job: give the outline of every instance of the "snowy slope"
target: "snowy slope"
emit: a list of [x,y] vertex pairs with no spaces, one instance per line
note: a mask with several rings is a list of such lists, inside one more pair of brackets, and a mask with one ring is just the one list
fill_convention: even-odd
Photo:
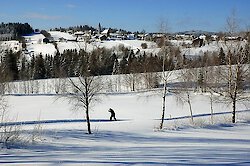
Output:
[[5,50],[11,50],[15,52],[21,51],[22,50],[22,46],[21,43],[17,42],[19,41],[11,40],[13,41],[0,41],[0,52],[4,51]]
[[[151,42],[144,41],[138,40],[128,40],[106,41],[98,41],[92,42],[89,44],[83,41],[79,42],[74,42],[75,38],[73,35],[63,32],[53,31],[49,31],[49,32],[56,42],[60,53],[62,53],[66,50],[74,50],[74,49],[78,50],[83,49],[89,52],[93,51],[94,49],[101,48],[105,48],[114,50],[118,50],[118,47],[122,45],[123,46],[133,50],[136,51],[141,50],[139,51],[151,52],[155,52],[155,50],[158,50],[155,43]],[[32,54],[37,55],[41,53],[44,55],[48,54],[51,55],[55,55],[56,51],[54,45],[50,44],[47,44],[43,43],[44,35],[40,34],[35,34],[28,36],[24,36],[25,39],[27,43],[27,48],[28,52]],[[142,43],[146,43],[148,47],[147,49],[142,49],[141,45]],[[60,37],[66,40],[71,40],[69,41],[59,41]]]
[[[142,51],[146,51],[150,50],[153,51],[158,48],[157,47],[155,43],[151,42],[144,41],[140,40],[118,40],[114,41],[104,41],[96,43],[94,43],[100,47],[102,47],[110,49],[118,49],[120,45],[121,46],[125,46],[123,47],[128,48],[134,50],[135,52],[138,51],[138,50],[144,52]],[[147,49],[143,49],[141,46],[142,43],[146,43],[148,48]]]
[[220,47],[224,47],[223,46],[222,44],[218,44],[215,42],[211,43],[210,45],[206,45],[201,47],[197,47],[187,48],[182,49],[182,53],[180,54],[184,54],[190,56],[201,56],[206,52],[219,52]]
[[243,46],[247,43],[245,41],[241,41],[240,43],[233,41],[227,41],[227,43],[226,43],[223,41],[218,41],[220,42],[214,41],[209,44],[207,44],[201,47],[181,48],[181,54],[184,55],[184,54],[190,56],[203,56],[205,52],[209,52],[210,53],[215,52],[219,52],[220,48],[223,48],[224,51],[227,52],[229,48],[230,49],[234,48],[239,49],[241,45],[242,46]]
[[59,41],[60,38],[63,38],[67,40],[73,40],[77,39],[70,34],[65,32],[55,31],[49,31],[48,33],[52,34],[51,35],[52,38],[53,36],[54,40]]
[[[5,93],[8,94],[24,95],[33,94],[53,94],[60,93],[58,94],[65,93],[61,91],[67,87],[66,89],[71,89],[72,85],[69,84],[69,79],[67,78],[60,78],[58,79],[45,79],[39,80],[21,81],[11,82],[6,86]],[[128,74],[122,75],[115,75],[99,76],[104,85],[104,87],[102,91],[104,93],[124,93],[131,92],[132,88],[132,80],[133,82],[132,76],[136,77],[137,79],[134,83],[134,89],[137,91],[143,91],[148,90],[147,86],[148,82],[148,75],[144,73],[139,73],[141,74],[136,74],[132,75]],[[180,74],[181,70],[177,70],[173,72],[170,72],[168,82],[170,83],[179,82],[178,78]],[[156,74],[159,78],[159,84],[163,83],[161,79],[162,74],[161,72],[159,73],[153,73]],[[77,82],[79,81],[78,78],[71,78]]]
[[24,37],[27,44],[27,45],[32,44],[41,44],[43,40],[45,37],[43,34],[31,34],[33,35],[23,36]]
[[97,48],[92,44],[89,44],[85,42],[73,42],[69,41],[67,42],[58,42],[57,45],[60,53],[62,53],[66,50],[75,50],[75,48],[78,52],[81,49],[83,49],[87,51],[88,52],[94,51],[92,50]]
[[56,50],[54,45],[50,43],[46,44],[39,44],[35,43],[37,44],[31,44],[27,45],[27,49],[29,53],[30,52],[31,55],[37,55],[41,54],[45,56],[46,55],[55,55],[57,51]]
[[46,37],[42,34],[32,34],[34,35],[24,36],[26,42],[28,54],[30,58],[31,55],[36,55],[34,56],[41,54],[44,56],[47,55],[54,55],[56,54],[56,50],[54,45],[50,43],[46,44],[47,43],[43,43],[43,39]]
[[[215,117],[216,125],[208,125],[210,117],[207,113],[209,113],[209,102],[207,96],[194,94],[193,98],[194,114],[201,117],[195,117],[196,127],[192,127],[185,116],[189,114],[186,104],[182,107],[177,105],[174,96],[169,95],[167,98],[167,107],[166,118],[180,118],[165,121],[165,126],[166,130],[161,131],[157,131],[161,114],[161,94],[154,92],[148,92],[144,93],[111,94],[104,97],[102,103],[94,106],[90,114],[92,120],[91,124],[94,134],[90,135],[86,135],[86,125],[84,121],[78,121],[85,118],[83,111],[75,112],[71,110],[71,107],[65,99],[57,99],[56,96],[10,96],[8,97],[11,108],[11,115],[16,116],[18,121],[32,121],[45,120],[46,123],[42,124],[42,131],[41,141],[34,144],[15,145],[10,149],[4,149],[0,151],[0,163],[5,164],[22,165],[77,165],[81,164],[92,165],[198,165],[208,165],[212,164],[219,165],[249,165],[250,145],[250,122],[249,124],[250,115],[249,110],[238,114],[238,124],[234,125],[230,124],[225,124],[230,116],[228,108],[219,104],[215,104],[215,113],[223,113]],[[110,114],[106,111],[111,107],[115,110],[118,121],[114,122],[108,121]],[[22,134],[27,134],[32,131],[36,123],[34,122],[28,125],[22,127],[27,130]]]

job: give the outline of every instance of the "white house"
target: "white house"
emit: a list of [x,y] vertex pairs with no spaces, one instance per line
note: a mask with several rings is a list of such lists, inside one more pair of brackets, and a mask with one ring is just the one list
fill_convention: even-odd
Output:
[[200,35],[199,38],[205,40],[206,40],[206,35]]

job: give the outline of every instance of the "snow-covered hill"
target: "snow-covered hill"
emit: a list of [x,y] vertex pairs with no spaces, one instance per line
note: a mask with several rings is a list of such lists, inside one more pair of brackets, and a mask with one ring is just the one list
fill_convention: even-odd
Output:
[[[63,32],[53,31],[49,31],[49,32],[56,43],[59,51],[61,53],[68,49],[72,50],[76,49],[77,50],[83,49],[87,51],[88,52],[90,52],[97,48],[105,48],[114,50],[118,50],[118,47],[123,46],[136,51],[140,50],[141,51],[152,52],[156,50],[157,48],[155,43],[151,42],[144,41],[138,40],[127,40],[105,41],[99,41],[91,42],[90,44],[83,41],[80,41],[76,42],[76,37],[70,34]],[[56,50],[55,45],[54,45],[50,43],[44,43],[43,40],[45,36],[41,34],[34,34],[29,36],[25,36],[26,44],[27,42],[27,50],[29,54],[33,55],[37,55],[41,54],[46,55],[54,55],[56,54]],[[147,49],[143,49],[141,46],[142,42],[147,44]]]
[[[57,51],[56,48],[57,47],[59,52],[62,53],[66,50],[78,50],[83,49],[89,52],[93,51],[94,49],[101,48],[105,48],[110,49],[117,53],[122,48],[120,47],[125,47],[134,50],[135,53],[145,53],[143,52],[156,54],[161,50],[158,48],[156,43],[140,40],[122,40],[100,41],[97,40],[90,43],[83,42],[85,41],[80,41],[76,42],[76,38],[75,36],[65,32],[53,31],[49,31],[52,37],[56,44],[57,45],[50,43],[46,43],[42,40],[46,37],[41,34],[35,34],[27,36],[24,36],[26,42],[27,48],[26,55],[40,55],[38,54],[47,55],[55,55]],[[225,51],[229,48],[226,46],[224,41],[218,41],[220,42],[214,41],[209,43],[205,42],[205,45],[201,47],[192,47],[192,40],[171,40],[170,42],[177,47],[180,47],[181,55],[192,56],[203,56],[205,52],[218,52],[222,47]],[[0,49],[3,50],[7,49],[11,49],[15,51],[22,51],[21,43],[17,41],[9,41],[5,42],[0,42]],[[147,43],[147,49],[141,47],[143,43]],[[241,44],[244,45],[244,41],[242,41]],[[185,46],[189,45],[188,48]],[[236,44],[231,44],[234,45]]]
[[47,55],[55,55],[57,51],[56,50],[54,45],[50,43],[46,44],[34,43],[35,44],[31,44],[27,45],[27,49],[30,54],[33,55],[40,55],[38,54]]
[[[93,107],[90,114],[91,122],[91,127],[94,134],[90,135],[86,134],[86,126],[84,118],[84,113],[81,109],[76,112],[71,109],[71,105],[63,98],[58,99],[57,96],[8,96],[10,116],[19,122],[23,122],[21,135],[24,138],[31,138],[33,133],[37,141],[32,143],[19,141],[11,145],[9,149],[1,149],[0,154],[0,163],[10,165],[86,165],[185,165],[249,165],[250,145],[250,125],[249,121],[250,117],[250,112],[243,107],[238,107],[242,112],[237,113],[238,123],[234,125],[229,123],[230,115],[229,108],[217,103],[213,106],[215,112],[213,125],[211,125],[209,99],[206,95],[192,94],[192,101],[195,119],[195,125],[190,124],[189,119],[189,113],[187,105],[180,106],[173,95],[167,95],[166,119],[164,125],[164,130],[160,131],[157,129],[161,115],[161,92],[155,92],[116,94],[109,94],[102,98],[102,102]],[[118,121],[109,121],[109,114],[108,110],[110,107],[115,110]],[[39,126],[39,121],[42,122]]]
[[76,40],[76,36],[75,38],[74,36],[70,34],[65,32],[55,31],[50,31],[48,32],[51,36],[52,37],[53,37],[55,41],[60,41],[60,38],[68,40]]

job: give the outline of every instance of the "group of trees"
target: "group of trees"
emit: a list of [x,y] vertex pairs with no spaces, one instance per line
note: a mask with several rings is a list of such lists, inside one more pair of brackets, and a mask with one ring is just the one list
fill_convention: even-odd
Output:
[[[27,23],[1,23],[0,26],[0,35],[3,34],[11,34],[11,38],[12,40],[17,39],[19,40],[21,37],[21,36],[33,33],[34,31],[32,27]],[[3,36],[1,40],[6,40],[10,38],[5,38]]]
[[4,55],[1,56],[0,64],[1,68],[1,71],[5,77],[4,81],[10,81],[17,80],[19,79],[18,62],[20,57],[20,53],[15,53],[12,51],[6,51]]
[[[163,129],[164,115],[166,110],[165,105],[165,98],[168,92],[171,92],[175,97],[176,95],[177,100],[187,104],[190,115],[191,122],[194,123],[193,114],[192,100],[193,92],[209,93],[210,103],[211,117],[213,117],[213,101],[224,103],[231,108],[232,116],[231,122],[236,124],[236,112],[238,104],[242,104],[246,105],[250,100],[249,94],[250,86],[250,64],[249,43],[243,46],[242,47],[242,43],[229,42],[225,45],[227,46],[226,51],[221,48],[218,54],[212,53],[211,52],[211,56],[206,57],[206,56],[201,57],[194,61],[190,61],[184,69],[178,72],[178,84],[169,84],[169,76],[173,73],[170,71],[164,71],[163,78],[164,83],[163,94],[163,109],[162,120],[160,124],[160,129]],[[197,63],[194,65],[197,67],[193,67],[193,62]],[[169,89],[165,90],[167,86]],[[213,118],[211,118],[212,122],[213,124]],[[164,55],[168,57],[168,54]]]
[[88,25],[77,25],[79,26],[74,26],[67,28],[62,28],[64,27],[50,29],[50,31],[55,31],[53,30],[58,31],[65,32],[71,30],[74,32],[81,31],[87,31],[91,30],[92,31],[96,31],[96,28],[93,27]]
[[[181,55],[179,48],[167,44],[166,49],[162,49],[158,54],[147,54],[144,52],[134,51],[127,48],[123,48],[118,51],[102,48],[97,48],[91,52],[87,52],[83,50],[78,51],[76,50],[67,50],[62,53],[58,52],[55,56],[49,55],[32,55],[31,57],[20,52],[7,51],[1,56],[0,63],[8,77],[8,81],[21,80],[48,79],[49,78],[73,77],[78,76],[83,69],[89,71],[90,75],[95,76],[117,74],[129,74],[144,73],[161,72],[164,68],[164,71],[168,71],[191,68],[200,68],[212,66],[227,65],[229,56],[232,58],[230,63],[233,65],[237,64],[237,55],[234,50],[225,51],[221,47],[219,52],[205,52],[203,56],[187,58],[185,54]],[[249,64],[250,60],[249,55],[249,45],[243,46],[239,44],[237,52],[242,52],[246,55],[241,60],[241,64]],[[232,54],[235,56],[230,56]]]
[[[80,72],[84,69],[88,70],[90,73],[90,75],[96,76],[100,75],[123,74],[135,73],[156,72],[161,71],[162,60],[161,56],[152,54],[148,55],[146,53],[140,54],[135,54],[133,50],[125,49],[120,53],[116,54],[112,51],[108,49],[103,48],[99,48],[91,52],[87,52],[83,50],[78,51],[76,50],[67,50],[60,54],[59,52],[54,56],[41,54],[36,56],[34,54],[30,57],[20,52],[6,51],[1,57],[0,63],[3,67],[4,71],[9,77],[8,81],[21,80],[46,79],[50,78],[73,77],[78,76]],[[177,63],[175,64],[173,58],[169,58],[171,59],[166,59],[166,70],[172,70]],[[180,56],[179,51],[177,56]],[[122,60],[117,60],[120,58]]]
[[[180,99],[188,104],[190,113],[191,121],[194,122],[193,117],[190,91],[191,92],[199,87],[204,92],[210,92],[211,115],[213,111],[212,104],[214,100],[213,98],[213,94],[216,93],[220,95],[219,101],[226,102],[232,106],[232,123],[236,123],[236,106],[238,102],[245,101],[249,102],[250,98],[248,92],[249,94],[250,72],[250,60],[249,47],[250,43],[249,41],[250,37],[248,32],[246,35],[247,43],[239,41],[225,41],[225,51],[221,47],[219,53],[215,52],[211,53],[209,52],[205,52],[204,55],[199,57],[195,59],[188,59],[184,53],[183,60],[183,69],[180,74],[179,78],[182,82],[172,91],[175,95],[179,96]],[[163,127],[164,117],[166,109],[166,96],[169,91],[166,88],[169,81],[169,76],[171,75],[171,71],[165,72],[164,66],[165,64],[163,62],[163,70],[162,74],[164,86],[163,91],[163,107],[160,128],[161,130]],[[226,24],[227,34],[232,38],[236,36],[238,27],[237,20],[234,11],[231,16],[227,18]],[[169,42],[168,44],[167,39],[164,35],[160,40],[162,50],[166,50],[163,56],[166,59],[170,57],[172,53],[169,53]],[[166,26],[165,22],[161,21],[159,29],[161,33],[166,34]],[[198,75],[195,68],[199,68],[199,73]]]

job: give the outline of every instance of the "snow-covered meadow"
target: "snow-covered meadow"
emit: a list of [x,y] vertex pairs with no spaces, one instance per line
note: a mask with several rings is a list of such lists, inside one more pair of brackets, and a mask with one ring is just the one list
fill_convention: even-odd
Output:
[[[230,108],[220,103],[214,104],[214,124],[211,124],[210,115],[210,106],[208,97],[204,94],[193,94],[192,97],[195,120],[195,125],[190,124],[188,107],[177,102],[175,96],[170,94],[167,97],[167,104],[166,119],[164,125],[164,130],[158,130],[161,114],[161,91],[155,90],[156,91],[121,93],[112,93],[102,96],[102,102],[93,107],[90,114],[91,120],[92,135],[86,134],[87,130],[85,119],[85,115],[82,110],[76,111],[72,111],[72,107],[65,98],[58,98],[54,95],[21,96],[23,95],[6,96],[9,102],[9,115],[19,122],[23,122],[21,135],[26,141],[39,124],[39,138],[34,142],[17,142],[12,145],[10,149],[2,148],[0,152],[0,163],[11,165],[109,165],[209,165],[213,164],[218,165],[249,165],[250,161],[250,111],[243,106],[239,105],[237,115],[237,124],[230,124],[231,117]],[[109,121],[109,114],[108,110],[110,107],[115,110],[118,121]]]

